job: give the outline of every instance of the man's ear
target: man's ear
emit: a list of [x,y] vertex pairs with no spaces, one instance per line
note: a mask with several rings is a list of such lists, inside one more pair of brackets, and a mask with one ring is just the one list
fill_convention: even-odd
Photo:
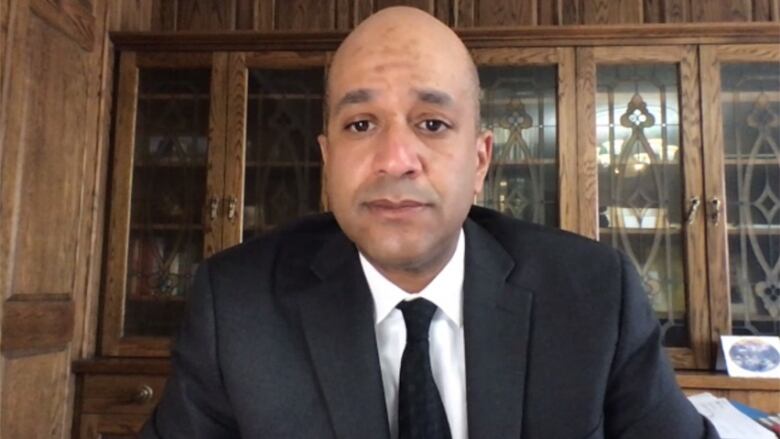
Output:
[[482,191],[484,183],[489,167],[492,156],[493,142],[493,134],[491,130],[486,130],[479,135],[477,139],[476,149],[477,157],[477,165],[474,192],[476,196]]
[[317,138],[321,153],[324,167],[327,163],[328,155],[327,157],[328,147],[328,143],[327,136],[324,134],[320,134]]

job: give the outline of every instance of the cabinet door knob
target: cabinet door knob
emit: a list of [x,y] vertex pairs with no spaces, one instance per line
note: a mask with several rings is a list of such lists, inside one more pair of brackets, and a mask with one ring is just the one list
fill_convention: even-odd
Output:
[[716,225],[720,222],[721,208],[721,203],[720,199],[716,197],[712,197],[710,201],[711,212],[709,214],[710,220],[712,224]]
[[687,213],[686,220],[687,224],[692,224],[695,218],[695,214],[700,206],[701,202],[700,198],[698,196],[690,197],[689,204],[689,208]]
[[236,216],[237,206],[237,200],[235,197],[231,196],[232,197],[228,197],[227,201],[228,205],[227,214],[228,220],[232,221],[234,220]]
[[140,388],[135,396],[134,400],[136,403],[143,404],[151,401],[154,396],[154,391],[149,385],[143,384]]
[[209,217],[212,221],[216,219],[218,215],[219,207],[219,199],[216,197],[211,197],[209,201]]

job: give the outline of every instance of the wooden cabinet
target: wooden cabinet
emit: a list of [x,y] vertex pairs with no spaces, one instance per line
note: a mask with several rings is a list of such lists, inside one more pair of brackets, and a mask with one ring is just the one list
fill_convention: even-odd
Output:
[[171,339],[180,321],[196,267],[203,258],[300,215],[320,211],[321,168],[316,136],[321,130],[325,53],[299,55],[290,52],[252,53],[175,53],[123,52],[119,57],[113,176],[101,346],[101,354],[111,356],[167,357]]
[[[687,391],[713,389],[750,403],[756,394],[764,408],[780,412],[780,388],[711,375],[721,333],[780,334],[780,76],[780,51],[769,32],[729,37],[736,44],[722,45],[722,32],[709,40],[705,30],[687,31],[678,37],[636,31],[622,39],[619,30],[552,36],[539,30],[535,38],[516,32],[474,32],[463,35],[477,63],[482,86],[481,101],[482,125],[495,133],[494,159],[483,194],[475,201],[517,217],[583,234],[621,249],[636,264],[662,326],[664,343],[675,368],[699,372],[679,379]],[[210,254],[260,234],[292,218],[323,210],[322,167],[316,136],[321,130],[327,62],[339,38],[307,35],[247,40],[244,36],[182,37],[156,42],[148,36],[117,35],[119,51],[111,194],[99,356],[94,363],[167,356],[197,264]],[[151,409],[167,373],[166,367],[141,377],[132,368],[106,369],[99,366],[82,368],[79,431],[82,437],[111,437],[133,429]],[[150,388],[152,399],[140,396]]]

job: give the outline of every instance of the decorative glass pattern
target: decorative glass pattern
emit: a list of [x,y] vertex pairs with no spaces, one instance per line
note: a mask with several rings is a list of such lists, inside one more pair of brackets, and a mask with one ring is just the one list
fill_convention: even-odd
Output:
[[488,174],[483,194],[478,203],[521,219],[551,226],[559,226],[558,191],[556,66],[528,67],[503,67],[480,67],[479,72],[482,89],[481,104],[482,128],[492,130],[494,134],[494,146],[491,168]]
[[203,255],[203,230],[202,216],[206,185],[209,113],[210,69],[178,70],[143,69],[139,73],[139,88],[132,187],[130,235],[128,253],[124,336],[171,336],[177,327],[184,308],[184,300],[190,289],[194,272]]
[[321,156],[316,138],[323,128],[322,113],[323,107],[324,73],[322,68],[299,70],[272,70],[252,69],[249,76],[248,119],[243,240],[245,240],[292,219],[321,210]]
[[726,189],[727,227],[729,251],[732,327],[735,334],[762,335],[780,335],[780,63],[742,63],[723,65],[721,71],[721,89]]
[[678,71],[675,65],[602,65],[597,67],[597,85],[596,108],[599,202],[599,239],[623,251],[637,267],[647,292],[662,326],[664,344],[668,346],[684,347],[689,345],[686,311],[682,217],[682,170],[680,158],[679,91]]

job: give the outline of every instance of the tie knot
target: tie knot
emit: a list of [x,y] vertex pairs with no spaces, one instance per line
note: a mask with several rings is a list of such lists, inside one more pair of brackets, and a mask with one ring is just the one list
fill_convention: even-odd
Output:
[[400,302],[396,307],[402,311],[407,331],[407,343],[411,342],[428,341],[430,323],[434,314],[437,310],[437,306],[431,302],[422,298],[406,301]]

